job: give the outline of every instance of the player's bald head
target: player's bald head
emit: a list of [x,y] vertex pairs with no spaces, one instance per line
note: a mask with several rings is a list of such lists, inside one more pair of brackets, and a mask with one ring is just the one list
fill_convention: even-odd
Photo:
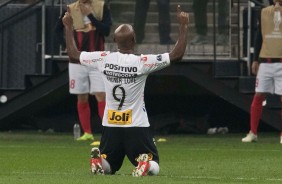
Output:
[[115,30],[114,35],[114,40],[118,45],[119,47],[124,48],[132,48],[134,46],[135,42],[135,34],[134,30],[132,26],[128,24],[122,24]]

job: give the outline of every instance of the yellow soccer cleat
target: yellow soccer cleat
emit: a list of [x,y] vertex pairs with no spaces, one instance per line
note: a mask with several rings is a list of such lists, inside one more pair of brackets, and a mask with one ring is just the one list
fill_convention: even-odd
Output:
[[92,146],[99,146],[100,145],[100,141],[95,141],[90,144]]
[[85,133],[84,132],[83,136],[80,137],[76,140],[79,141],[83,141],[92,140],[93,142],[94,138],[93,134]]

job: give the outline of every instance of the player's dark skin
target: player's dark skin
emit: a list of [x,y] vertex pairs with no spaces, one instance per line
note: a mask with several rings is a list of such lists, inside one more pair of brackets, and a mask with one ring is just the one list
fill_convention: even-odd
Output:
[[[182,58],[185,52],[186,47],[187,43],[187,37],[189,18],[189,14],[185,12],[181,11],[180,6],[179,4],[177,7],[177,17],[179,24],[179,33],[178,40],[175,45],[173,49],[169,54],[170,60],[172,63],[177,61],[181,61]],[[127,24],[122,24],[115,30],[114,35],[114,40],[118,47],[118,51],[121,53],[128,54],[133,54],[134,52],[135,40],[135,34],[134,30],[131,25]],[[65,27],[66,33],[66,40],[67,50],[68,54],[71,59],[72,63],[73,62],[79,63],[80,52],[78,51],[75,43],[73,37],[73,26],[72,28],[73,23],[72,20],[69,9],[66,13],[63,18],[63,22]]]

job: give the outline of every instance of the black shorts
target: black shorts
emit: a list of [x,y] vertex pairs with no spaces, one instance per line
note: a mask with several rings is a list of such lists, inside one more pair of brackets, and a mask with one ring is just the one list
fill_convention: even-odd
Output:
[[126,155],[132,164],[136,167],[139,163],[135,159],[141,154],[146,153],[152,156],[152,160],[153,160],[159,163],[159,158],[158,153],[152,133],[150,127],[131,127],[127,128],[113,127],[104,127],[103,129],[100,146],[99,146],[101,153],[106,155],[106,159],[109,163],[111,165],[112,173],[113,174],[121,168],[125,155]]

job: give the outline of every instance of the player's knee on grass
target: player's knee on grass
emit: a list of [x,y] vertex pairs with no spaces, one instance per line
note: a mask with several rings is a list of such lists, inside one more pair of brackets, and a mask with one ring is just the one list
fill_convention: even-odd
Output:
[[158,175],[159,173],[160,168],[158,163],[154,161],[149,161],[150,166],[147,174],[150,175]]
[[112,174],[111,167],[107,160],[103,159],[102,160],[102,167],[104,171],[105,174]]

